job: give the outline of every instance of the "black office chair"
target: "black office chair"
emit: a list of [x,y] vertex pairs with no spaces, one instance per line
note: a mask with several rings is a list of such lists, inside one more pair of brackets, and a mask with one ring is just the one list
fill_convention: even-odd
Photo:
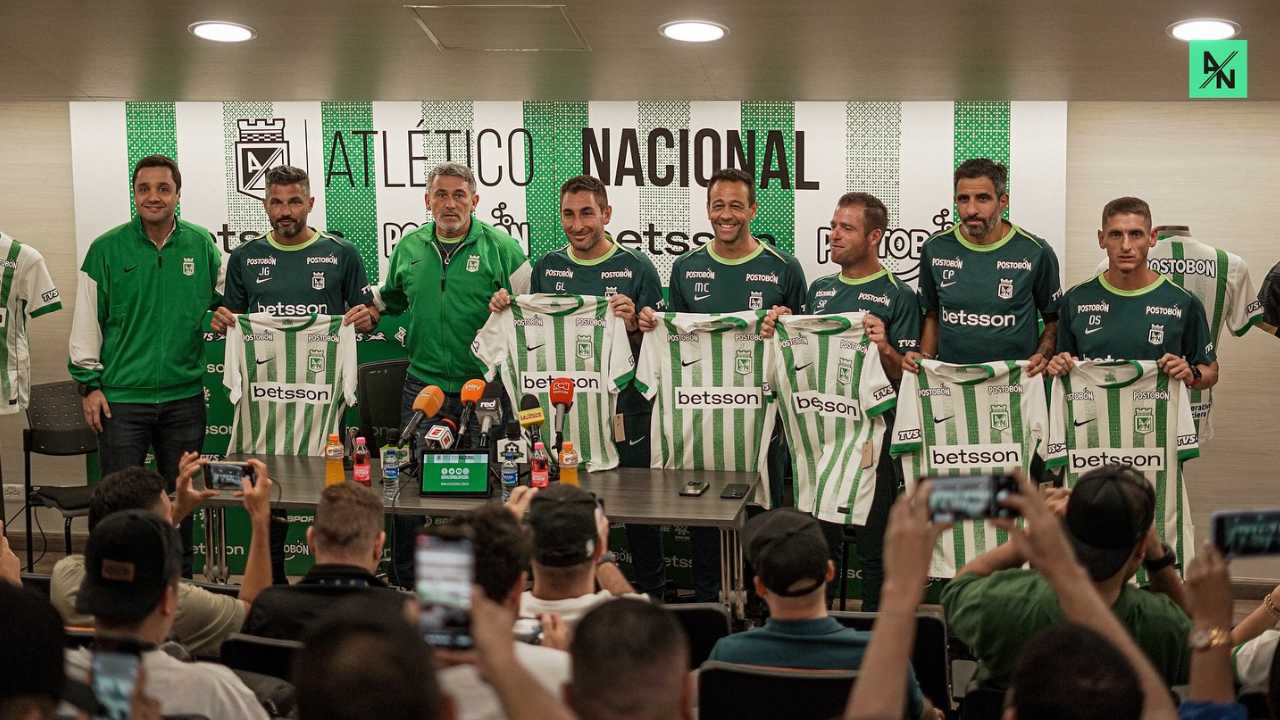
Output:
[[69,486],[32,486],[31,457],[33,453],[56,456],[86,455],[97,451],[97,436],[85,422],[80,395],[73,380],[35,385],[31,389],[30,402],[26,411],[28,426],[23,432],[24,474],[27,571],[34,571],[32,528],[32,508],[47,507],[60,511],[64,519],[64,538],[66,555],[72,554],[71,527],[73,518],[88,516],[91,487],[87,485]]
[[294,653],[302,649],[302,642],[275,639],[240,633],[236,633],[229,636],[222,644],[220,650],[221,662],[232,669],[265,675],[285,680],[289,680]]
[[786,718],[790,720],[825,720],[843,715],[857,672],[844,670],[801,670],[709,661],[703,664],[698,673],[699,717],[708,720],[727,718],[735,720]]
[[[949,641],[945,620],[940,615],[918,611],[914,644],[911,657],[912,665],[922,692],[935,707],[948,711],[951,707],[951,685],[950,678]],[[873,612],[831,612],[830,615],[847,627],[864,631],[871,631],[877,614]]]
[[675,615],[683,627],[689,640],[690,658],[690,667],[699,667],[707,660],[718,640],[729,635],[731,630],[731,617],[726,607],[719,603],[685,603],[662,606]]
[[398,438],[401,422],[400,408],[403,385],[409,362],[403,359],[395,359],[361,364],[358,369],[357,398],[362,436],[366,438],[369,448],[378,448],[385,444],[394,444]]

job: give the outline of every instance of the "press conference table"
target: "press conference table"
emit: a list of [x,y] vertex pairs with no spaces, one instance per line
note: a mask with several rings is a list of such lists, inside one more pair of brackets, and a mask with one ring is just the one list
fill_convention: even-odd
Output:
[[[720,528],[721,539],[721,601],[741,618],[746,598],[742,547],[739,538],[751,492],[744,499],[720,499],[721,490],[730,483],[742,483],[754,490],[760,481],[757,473],[634,468],[618,468],[606,471],[581,473],[581,486],[602,498],[610,521],[648,525],[673,525]],[[263,460],[277,489],[272,491],[272,508],[315,510],[324,487],[325,461],[323,457],[310,457],[240,454],[228,456],[227,460]],[[402,475],[399,495],[387,503],[386,512],[398,515],[457,516],[490,501],[485,498],[420,496],[416,477]],[[204,575],[214,582],[225,582],[229,575],[225,537],[225,508],[241,506],[240,500],[228,494],[209,499],[204,504],[205,546],[208,550]],[[679,496],[678,490],[691,478],[709,482],[709,490],[697,497]],[[375,490],[381,491],[379,464],[375,458],[372,469]]]

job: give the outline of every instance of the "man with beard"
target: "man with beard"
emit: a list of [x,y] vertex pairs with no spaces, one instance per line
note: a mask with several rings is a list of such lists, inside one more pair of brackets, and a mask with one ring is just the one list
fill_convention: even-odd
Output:
[[[919,286],[921,303],[925,312],[919,353],[908,353],[905,368],[914,372],[917,357],[935,358],[944,362],[965,364],[1002,360],[1028,360],[1027,374],[1039,374],[1054,355],[1058,308],[1061,296],[1058,259],[1046,241],[1001,218],[1009,203],[1006,166],[983,157],[962,162],[953,175],[957,223],[949,230],[937,234],[924,243],[921,254]],[[1043,331],[1038,330],[1037,313],[1044,322]]]
[[[223,333],[236,321],[236,313],[266,313],[280,318],[312,315],[344,315],[344,324],[353,324],[359,332],[368,332],[377,324],[378,316],[358,250],[349,242],[307,225],[308,216],[314,205],[307,173],[297,167],[279,166],[267,171],[264,205],[272,230],[264,236],[245,243],[233,250],[228,260],[223,305],[215,311],[211,325],[216,332]],[[284,544],[288,530],[287,513],[283,510],[273,510],[270,534],[273,583],[286,584]]]

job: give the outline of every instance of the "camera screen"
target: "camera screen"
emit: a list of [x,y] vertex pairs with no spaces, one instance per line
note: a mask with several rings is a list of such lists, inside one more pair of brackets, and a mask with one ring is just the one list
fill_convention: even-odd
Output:
[[103,651],[96,651],[92,659],[92,687],[98,706],[98,711],[95,715],[95,720],[129,720],[133,693],[137,677],[138,666],[140,659],[138,655]]
[[419,535],[415,556],[415,589],[421,608],[419,623],[424,639],[432,646],[455,648],[468,648],[472,646],[470,630],[471,591],[474,580],[474,558],[472,543],[466,539],[448,540],[428,535]]
[[981,475],[968,477],[938,477],[930,478],[933,484],[929,499],[930,517],[935,522],[953,522],[970,519],[981,519],[995,516],[1008,517],[1013,516],[1013,510],[999,506],[999,502],[1010,492],[1016,492],[1016,485],[1012,479],[1006,476]]
[[1267,512],[1248,512],[1215,514],[1213,518],[1215,544],[1226,554],[1232,556],[1271,555],[1280,554],[1280,510]]
[[243,465],[236,463],[212,462],[205,466],[206,482],[208,489],[223,491],[242,490],[241,481],[245,474]]

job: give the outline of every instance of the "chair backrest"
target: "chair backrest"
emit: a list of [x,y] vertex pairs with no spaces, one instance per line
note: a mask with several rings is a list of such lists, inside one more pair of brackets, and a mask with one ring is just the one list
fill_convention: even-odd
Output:
[[357,399],[360,418],[360,430],[370,448],[377,448],[396,441],[401,423],[400,414],[402,389],[408,366],[408,360],[397,359],[361,364],[358,369]]
[[286,640],[280,640],[238,633],[229,636],[221,645],[220,655],[222,663],[233,669],[251,672],[286,680],[290,678],[291,667],[294,653],[303,647],[301,642]]
[[791,720],[822,720],[843,715],[857,672],[842,670],[801,670],[747,665],[710,661],[703,664],[698,672],[699,717],[706,719],[729,718],[736,720],[748,720],[785,717]]
[[36,453],[50,455],[67,455],[88,454],[97,450],[97,436],[84,420],[81,398],[74,380],[32,385],[30,401],[26,411],[28,430],[24,432],[24,449]]
[[[940,616],[932,613],[918,612],[914,645],[912,651],[912,666],[923,694],[938,708],[947,709],[951,707],[951,689],[948,638],[945,620]],[[877,612],[833,612],[829,614],[847,627],[864,631],[872,630]]]
[[729,635],[731,630],[730,617],[727,608],[719,603],[685,603],[665,605],[664,609],[672,612],[682,625],[689,640],[690,654],[690,667],[698,667],[706,661],[718,640]]

